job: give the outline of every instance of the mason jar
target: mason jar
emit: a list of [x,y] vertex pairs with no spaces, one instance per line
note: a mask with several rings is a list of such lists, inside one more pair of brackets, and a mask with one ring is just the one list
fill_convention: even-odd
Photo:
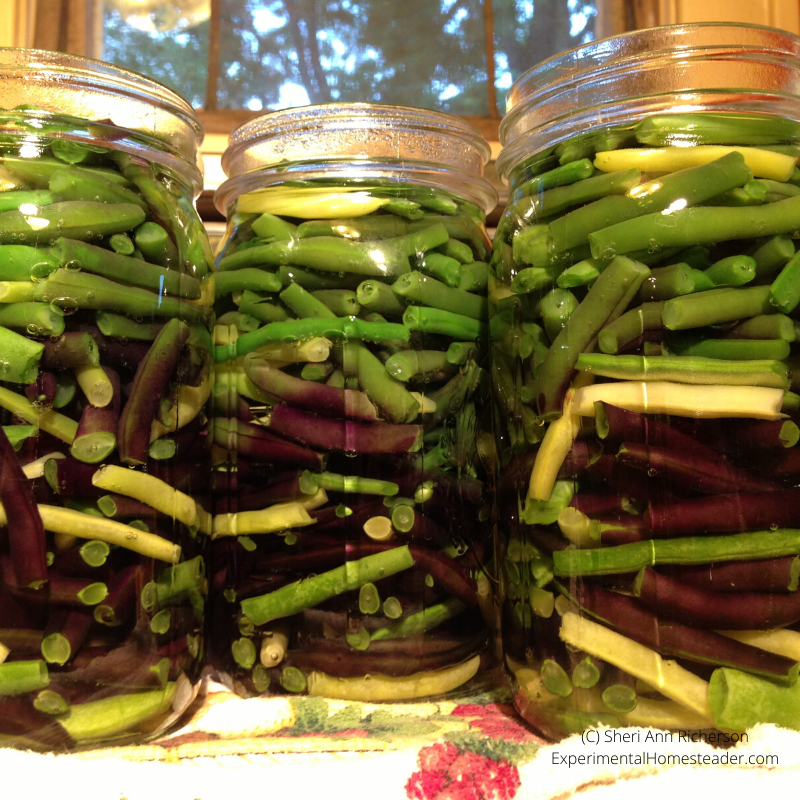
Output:
[[215,500],[210,583],[214,595],[210,634],[213,662],[245,695],[275,691],[374,701],[410,699],[446,693],[472,680],[489,661],[488,628],[481,611],[492,620],[491,535],[483,450],[492,447],[488,426],[487,295],[489,244],[484,221],[497,196],[481,172],[491,152],[477,131],[463,120],[432,111],[383,105],[341,103],[272,112],[242,126],[233,133],[222,163],[229,178],[217,192],[216,203],[229,222],[217,261],[213,446]]
[[203,133],[193,110],[182,98],[160,84],[112,65],[60,53],[1,49],[0,56],[0,400],[2,423],[0,455],[0,744],[34,748],[74,748],[142,740],[168,727],[190,703],[203,652],[204,544],[212,528],[209,509],[210,449],[204,407],[211,390],[212,255],[192,201],[203,185],[195,154]]
[[644,725],[708,733],[709,741],[723,741],[761,721],[800,729],[799,644],[800,467],[797,326],[800,291],[800,170],[800,38],[771,28],[728,24],[701,24],[644,30],[585,45],[545,61],[522,76],[509,92],[498,170],[510,186],[510,200],[494,241],[489,295],[498,472],[498,561],[503,567],[503,642],[519,710],[527,721],[554,739],[597,725]]

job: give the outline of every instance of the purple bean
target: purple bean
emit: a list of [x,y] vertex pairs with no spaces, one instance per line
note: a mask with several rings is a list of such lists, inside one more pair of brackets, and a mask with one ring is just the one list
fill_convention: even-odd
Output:
[[16,454],[4,431],[0,427],[0,498],[9,522],[8,529],[8,541],[14,578],[12,584],[19,587],[40,586],[48,580],[46,557],[47,546],[44,528],[30,484],[21,467]]

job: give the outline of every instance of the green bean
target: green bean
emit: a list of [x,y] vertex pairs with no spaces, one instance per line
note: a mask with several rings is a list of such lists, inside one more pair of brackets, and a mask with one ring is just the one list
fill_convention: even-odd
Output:
[[527,359],[533,352],[537,340],[524,330],[520,324],[515,321],[514,314],[512,310],[505,310],[492,316],[489,323],[490,336],[493,343],[497,348],[511,358],[518,358]]
[[224,345],[215,347],[215,360],[221,362],[249,353],[265,344],[276,343],[289,343],[311,338],[322,337],[337,341],[361,340],[380,342],[397,342],[408,341],[408,331],[404,326],[391,323],[370,323],[360,320],[352,320],[347,318],[321,319],[308,318],[283,322],[269,323],[256,330],[240,336],[233,345]]
[[91,273],[137,286],[188,299],[200,299],[200,284],[195,278],[145,261],[116,253],[84,242],[66,238],[58,238],[51,252],[57,257],[62,267],[77,268]]
[[167,268],[177,268],[179,264],[179,257],[177,249],[166,230],[155,222],[147,221],[134,230],[134,239],[136,246],[143,254],[146,259],[151,262]]
[[478,261],[474,261],[470,263],[461,265],[460,276],[458,283],[456,287],[461,290],[476,292],[485,290],[488,284],[489,266],[484,262]]
[[48,303],[30,302],[16,302],[0,306],[0,324],[7,327],[24,329],[30,334],[40,336],[60,336],[65,330],[64,312],[59,308],[53,307]]
[[594,166],[588,158],[571,162],[539,175],[523,183],[514,190],[514,198],[530,195],[534,195],[549,189],[575,183],[590,177],[594,171]]
[[592,254],[588,244],[584,244],[566,251],[559,252],[555,250],[552,239],[546,231],[538,231],[532,227],[522,230],[514,236],[512,244],[512,252],[514,260],[519,263],[529,264],[534,267],[555,268],[559,271],[579,261],[589,258]]
[[408,223],[409,232],[415,232],[421,229],[435,225],[443,225],[450,239],[457,239],[468,241],[477,255],[477,260],[485,260],[489,255],[488,240],[474,219],[464,212],[460,212],[456,215],[426,215],[423,219]]
[[466,607],[461,601],[455,598],[451,598],[445,602],[430,606],[422,611],[411,615],[404,619],[387,626],[380,628],[371,634],[370,641],[378,641],[415,636],[426,633],[435,628],[464,611]]
[[55,198],[51,192],[36,190],[32,191],[22,190],[17,191],[11,191],[0,194],[0,212],[17,209],[24,205],[38,207],[50,205],[55,202]]
[[241,294],[239,301],[239,310],[243,313],[256,319],[262,322],[283,322],[292,318],[283,307],[272,303],[263,301],[260,296],[255,293],[245,289]]
[[104,311],[97,311],[95,319],[98,328],[104,336],[142,341],[150,341],[154,340],[162,326],[160,323],[145,323],[135,321],[127,317]]
[[355,316],[359,314],[361,309],[356,293],[345,289],[326,289],[312,291],[313,296],[331,310],[338,316]]
[[749,180],[741,187],[731,189],[715,196],[701,205],[721,207],[744,207],[762,205],[768,202],[766,198],[766,190],[763,185],[756,180]]
[[0,664],[0,696],[5,696],[21,694],[44,688],[50,683],[47,665],[42,659],[36,660],[14,661]]
[[127,234],[122,233],[112,235],[109,240],[109,245],[114,252],[123,255],[130,255],[134,253],[136,249],[134,243]]
[[773,202],[790,197],[800,195],[800,188],[790,183],[766,179],[760,179],[759,181],[765,192],[765,198],[767,202]]
[[355,239],[363,241],[374,239],[385,239],[404,235],[409,232],[409,224],[396,216],[386,215],[370,215],[349,219],[315,220],[302,223],[297,227],[296,237],[301,239],[320,236],[338,236],[349,239]]
[[0,379],[16,383],[31,384],[36,382],[39,370],[39,364],[44,348],[43,344],[31,340],[4,327],[0,327],[0,351],[2,355],[0,362]]
[[137,205],[126,203],[108,204],[99,202],[79,201],[64,201],[40,208],[34,218],[16,209],[0,213],[0,244],[31,244],[50,243],[60,237],[82,240],[132,230],[145,220],[145,212]]
[[452,287],[456,287],[460,281],[463,269],[463,265],[455,259],[449,257],[437,252],[428,252],[421,258],[417,260],[418,269],[423,272],[433,277],[438,278],[448,286]]
[[800,550],[800,531],[792,529],[779,529],[720,536],[665,539],[657,539],[604,548],[579,550],[571,549],[553,553],[554,573],[558,576],[579,576],[637,572],[645,567],[660,564],[704,564],[731,561],[765,559],[797,554]]
[[605,268],[608,262],[589,258],[572,265],[559,274],[556,281],[558,287],[562,289],[567,289],[591,285]]
[[545,331],[551,343],[566,325],[569,318],[578,306],[578,301],[572,293],[563,289],[554,289],[542,298],[541,305],[541,314]]
[[589,240],[593,257],[599,258],[622,254],[640,249],[713,243],[725,241],[751,238],[767,235],[790,234],[800,229],[800,197],[794,197],[764,206],[745,208],[721,208],[703,207],[689,208],[668,214],[656,213],[619,223],[590,234]]
[[417,271],[413,271],[400,277],[392,286],[392,290],[397,294],[408,299],[436,308],[473,318],[477,320],[488,319],[488,299],[454,288],[448,287],[442,283]]
[[770,303],[770,286],[720,289],[677,297],[666,301],[662,314],[664,326],[671,330],[682,330],[738,320],[763,314],[776,313],[779,309]]
[[242,611],[257,627],[275,619],[291,616],[305,609],[314,607],[323,601],[377,580],[401,572],[415,565],[407,545],[351,561],[335,569],[286,586],[266,595],[248,598],[241,602]]
[[388,198],[388,202],[382,206],[383,210],[410,220],[414,220],[422,218],[425,212],[417,202],[404,198],[396,197]]
[[115,182],[107,180],[101,176],[88,173],[82,170],[65,168],[54,172],[49,179],[49,188],[51,193],[63,201],[90,201],[111,204],[125,203],[138,205],[142,210],[147,211],[147,205],[140,195]]
[[243,269],[216,273],[215,278],[215,292],[217,297],[239,290],[250,290],[256,292],[277,292],[281,290],[283,284],[279,275],[254,268],[243,268]]
[[[65,163],[59,160],[42,158],[34,159],[25,159],[6,156],[0,159],[0,163],[11,172],[20,176],[27,183],[39,189],[47,189],[51,177],[54,173],[66,170]],[[89,177],[100,178],[124,186],[129,186],[130,184],[126,177],[114,169],[102,168],[70,167],[69,172],[76,172]]]
[[727,667],[714,669],[709,684],[709,701],[715,724],[721,728],[732,731],[745,731],[761,723],[779,725],[784,728],[797,730],[800,725],[798,713],[800,709],[800,685],[783,686],[765,678]]
[[298,284],[291,284],[279,294],[281,299],[299,317],[312,317],[333,320],[338,316],[312,293],[308,292]]
[[589,235],[598,230],[625,221],[670,209],[675,205],[681,208],[693,206],[718,194],[743,184],[752,177],[752,172],[746,165],[741,154],[734,152],[708,164],[674,172],[654,180],[647,184],[633,188],[624,196],[606,197],[563,216],[550,224],[549,231],[555,251],[563,251],[589,241]]
[[632,355],[614,355],[582,353],[577,360],[576,369],[601,376],[625,380],[643,381],[647,380],[697,384],[757,386],[763,386],[787,390],[789,386],[786,367],[779,360],[726,360],[715,358],[695,357],[684,355],[647,357]]
[[700,292],[718,288],[718,287],[705,272],[697,269],[691,269],[691,276],[694,283],[694,291]]
[[170,225],[172,236],[176,243],[181,263],[187,265],[193,272],[195,277],[200,280],[204,279],[208,273],[209,265],[213,263],[213,257],[201,224],[190,205],[173,195],[163,183],[158,180],[152,167],[137,160],[127,153],[115,152],[111,157],[116,161],[125,177],[136,186],[147,203],[161,221]]
[[355,475],[340,475],[328,472],[316,473],[307,471],[302,474],[311,479],[320,488],[331,491],[360,494],[373,494],[388,497],[394,497],[399,491],[398,484],[388,481],[367,478]]
[[756,275],[756,262],[752,257],[739,255],[724,258],[716,262],[703,272],[717,287],[728,286],[741,286],[753,280]]
[[783,268],[771,285],[769,291],[771,304],[775,306],[785,314],[791,313],[800,302],[800,256],[794,255]]
[[785,235],[780,235],[773,237],[759,240],[746,252],[756,261],[756,277],[760,278],[772,275],[788,262],[790,258],[794,255],[795,249],[794,243],[791,238]]
[[[323,289],[344,288],[356,288],[362,280],[359,276],[332,276],[328,274],[312,273],[294,266],[283,266],[278,267],[278,274],[284,287],[294,283],[310,291]],[[216,277],[218,281],[223,272],[218,272]]]
[[[449,242],[449,235],[445,226],[441,224],[436,224],[414,230],[402,236],[387,240],[380,244],[396,248],[408,257],[419,256],[434,248]],[[445,254],[448,258],[452,256]]]
[[361,283],[356,292],[358,302],[365,309],[394,317],[401,317],[406,307],[406,300],[394,292],[390,286],[378,280],[369,280]]
[[255,331],[260,325],[260,321],[249,315],[239,311],[230,311],[218,317],[216,321],[217,325],[234,325],[239,331],[248,332]]
[[[298,315],[306,318],[293,323],[276,323],[240,338],[235,345],[236,349],[249,348],[236,353],[241,355],[269,341],[266,337],[273,335],[277,324],[293,326],[291,336],[303,332],[295,340],[321,335],[327,338],[336,338],[340,329],[344,335],[338,337],[346,341],[336,356],[347,376],[357,376],[362,389],[389,420],[395,422],[412,422],[418,414],[419,404],[405,389],[403,384],[392,378],[378,359],[356,339],[394,341],[408,341],[409,332],[407,327],[391,323],[370,323],[357,320],[337,320],[331,311],[298,285],[292,285],[282,292],[281,297]],[[216,348],[216,360],[224,360],[231,357],[227,351],[219,358],[221,348]],[[324,332],[310,334],[309,330]],[[270,339],[274,341],[287,339]]]
[[578,307],[569,318],[566,325],[553,342],[542,365],[538,378],[538,404],[540,418],[555,419],[561,415],[563,398],[572,377],[574,366],[580,354],[605,325],[621,303],[628,297],[631,290],[638,291],[641,284],[649,274],[649,269],[643,265],[626,258],[616,258],[601,274]]
[[643,282],[640,292],[641,299],[646,302],[655,302],[667,300],[671,298],[692,293],[695,289],[695,281],[693,277],[691,268],[686,264],[675,264],[665,267],[653,269],[647,279]]
[[418,378],[428,373],[446,372],[452,374],[458,371],[457,365],[452,364],[447,361],[447,353],[439,350],[429,350],[423,351],[403,350],[393,355],[386,361],[385,368],[394,378],[404,382]]
[[463,264],[470,264],[474,259],[471,248],[466,244],[456,239],[449,239],[446,243],[438,247],[437,251],[448,257],[452,258]]
[[457,339],[474,339],[485,338],[488,334],[488,323],[482,322],[476,319],[444,310],[420,306],[409,306],[403,314],[403,325],[410,330],[416,330],[429,333],[437,333]]
[[770,339],[766,340],[752,339],[729,339],[668,337],[666,344],[670,352],[682,356],[693,356],[714,359],[739,360],[748,361],[764,359],[782,361],[789,355],[790,346],[788,341],[781,339]]
[[23,245],[0,245],[0,281],[23,281],[38,278],[45,277],[58,268],[59,264],[52,254],[46,251]]
[[428,420],[432,422],[437,423],[458,412],[472,395],[482,379],[484,371],[473,362],[468,362],[466,368],[453,376],[445,385],[428,395],[429,399],[433,400],[436,405],[436,410],[428,415]]
[[407,197],[417,203],[425,209],[439,213],[453,216],[459,214],[459,208],[457,203],[453,200],[432,189],[411,189],[406,192]]
[[519,271],[511,282],[511,289],[516,292],[522,294],[540,292],[551,287],[559,274],[559,269],[551,267],[529,267]]
[[797,139],[800,134],[797,123],[781,117],[733,113],[670,114],[650,116],[638,123],[635,129],[635,135],[638,142],[652,146],[724,144],[737,145],[770,145],[777,141]]
[[329,362],[320,362],[322,363],[305,364],[302,369],[300,377],[304,380],[308,380],[318,382],[326,381],[334,370],[333,364]]
[[465,363],[470,359],[477,360],[477,354],[479,351],[478,345],[473,342],[452,342],[449,346],[446,355],[446,359],[448,363],[460,365]]
[[782,339],[788,342],[794,341],[797,334],[793,320],[782,314],[758,315],[725,331],[724,338],[729,339]]
[[298,226],[269,213],[263,213],[251,222],[251,227],[256,236],[265,239],[271,239],[276,241],[289,240],[299,236]]
[[339,389],[345,389],[345,377],[343,371],[340,369],[335,369],[330,375],[327,380],[326,385]]
[[709,256],[709,248],[701,245],[695,245],[676,252],[674,259],[675,263],[687,263],[692,269],[701,270],[706,270],[711,264]]
[[245,250],[224,257],[217,265],[220,272],[247,266],[270,266],[293,265],[329,272],[343,272],[375,277],[398,276],[410,270],[407,255],[391,243],[397,240],[386,240],[379,245],[332,237],[319,236],[305,239],[278,241]]
[[175,298],[159,295],[141,288],[125,286],[99,276],[62,268],[55,271],[50,277],[36,284],[34,294],[37,301],[51,303],[66,309],[78,308],[115,311],[137,317],[155,316],[160,317],[177,317],[191,323],[208,324],[209,310]]

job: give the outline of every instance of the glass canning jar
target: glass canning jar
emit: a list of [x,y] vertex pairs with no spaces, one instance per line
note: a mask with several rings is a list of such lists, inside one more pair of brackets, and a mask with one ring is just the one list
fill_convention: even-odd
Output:
[[0,450],[0,744],[36,748],[70,748],[143,740],[170,725],[191,701],[202,658],[205,583],[204,546],[212,524],[207,501],[211,459],[204,406],[211,390],[212,255],[192,202],[202,185],[195,152],[203,132],[187,102],[160,84],[108,64],[58,53],[2,49],[0,53],[0,404],[3,421]]
[[798,555],[800,544],[800,464],[796,335],[800,294],[800,170],[800,39],[781,30],[729,24],[704,24],[650,29],[588,44],[535,66],[512,87],[500,133],[505,147],[497,163],[512,195],[494,241],[490,299],[498,475],[498,560],[503,566],[503,638],[506,663],[514,678],[517,708],[530,723],[554,739],[599,724],[739,732],[760,721],[800,728]]
[[437,112],[383,105],[331,104],[270,113],[235,130],[222,164],[230,178],[218,191],[216,204],[228,217],[228,229],[216,263],[216,298],[214,419],[215,511],[212,550],[212,661],[234,678],[240,691],[252,694],[273,690],[365,700],[408,699],[445,693],[471,680],[487,661],[487,628],[480,611],[491,613],[491,585],[485,573],[492,552],[482,452],[481,424],[488,409],[486,263],[490,246],[483,223],[497,196],[482,174],[490,149],[471,124]]

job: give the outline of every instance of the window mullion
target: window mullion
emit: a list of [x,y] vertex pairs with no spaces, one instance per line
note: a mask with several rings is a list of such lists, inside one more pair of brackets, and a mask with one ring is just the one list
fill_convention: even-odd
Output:
[[218,80],[220,64],[220,28],[222,0],[211,0],[211,11],[209,27],[208,71],[204,107],[205,111],[213,111],[217,109]]
[[489,114],[489,118],[498,118],[498,113],[495,80],[494,26],[493,13],[493,0],[483,0],[483,7],[485,31],[485,40],[487,83],[487,90]]

